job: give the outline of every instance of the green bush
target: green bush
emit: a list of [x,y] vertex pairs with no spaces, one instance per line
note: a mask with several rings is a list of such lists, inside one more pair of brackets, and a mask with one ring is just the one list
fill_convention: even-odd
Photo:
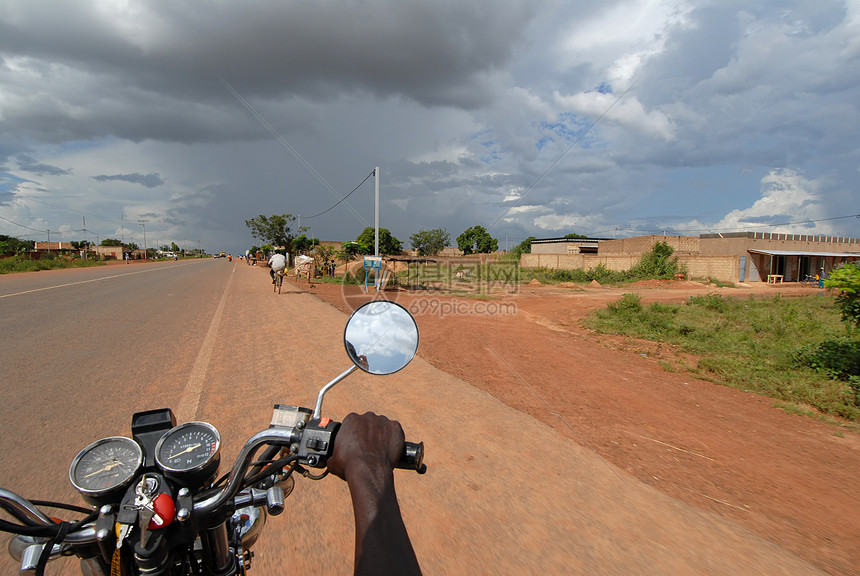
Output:
[[689,302],[691,305],[700,306],[706,309],[718,312],[722,312],[726,310],[727,306],[726,300],[720,294],[710,294],[703,296],[691,296]]
[[357,285],[355,284],[364,285],[367,272],[364,268],[358,268],[355,275],[349,272],[346,273],[342,280],[342,284],[349,285]]
[[795,362],[799,365],[803,365],[826,374],[832,378],[847,381],[852,377],[860,377],[860,341],[843,339],[844,340],[827,340],[818,344],[814,344],[798,350],[795,355]]
[[630,278],[643,279],[669,279],[673,278],[675,274],[679,273],[678,258],[672,258],[674,249],[665,242],[657,242],[652,248],[650,252],[645,254],[637,265],[632,268],[629,272]]
[[61,268],[97,266],[104,264],[99,260],[83,260],[65,257],[60,257],[54,254],[44,254],[41,259],[37,260],[26,259],[19,256],[4,258],[0,259],[0,274],[36,271]]
[[609,303],[606,308],[610,312],[622,316],[628,316],[641,313],[643,309],[641,302],[641,297],[637,294],[628,293],[623,295],[619,300]]

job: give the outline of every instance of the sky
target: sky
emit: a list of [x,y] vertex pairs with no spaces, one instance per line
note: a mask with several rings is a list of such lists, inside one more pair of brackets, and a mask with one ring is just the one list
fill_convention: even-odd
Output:
[[427,3],[410,0],[182,0],[0,0],[0,233],[35,240],[123,239],[150,247],[173,243],[185,248],[240,253],[256,243],[244,221],[259,215],[291,213],[320,240],[352,240],[375,221],[375,170],[378,166],[380,225],[409,247],[412,234],[443,227],[453,240],[469,227],[483,225],[505,250],[529,237],[548,238],[574,233],[609,239],[657,233],[689,235],[747,231],[860,237],[860,0],[436,0]]

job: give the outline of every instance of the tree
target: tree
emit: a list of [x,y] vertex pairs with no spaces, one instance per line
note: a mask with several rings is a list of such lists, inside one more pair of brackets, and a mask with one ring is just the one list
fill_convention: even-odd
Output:
[[356,242],[351,241],[347,241],[342,244],[342,250],[338,253],[338,257],[340,257],[346,264],[350,261],[355,259],[359,254],[362,254],[362,249],[361,245]]
[[417,250],[419,256],[432,256],[437,254],[450,244],[450,235],[446,229],[440,228],[428,230],[423,229],[410,237],[411,246]]
[[[402,253],[402,242],[393,236],[390,231],[384,228],[379,228],[379,253],[386,255],[396,255]],[[375,229],[372,227],[366,227],[361,234],[357,237],[356,241],[360,246],[360,253],[365,255],[374,253],[375,239]]]
[[531,253],[531,243],[536,239],[534,236],[530,236],[516,246],[510,251],[510,256],[518,258],[523,254]]
[[112,247],[117,246],[121,246],[124,244],[118,239],[110,238],[106,238],[100,242],[100,245],[103,246]]
[[587,236],[574,233],[570,233],[565,235],[564,238],[573,239],[584,239],[589,237]]
[[860,328],[860,265],[857,263],[848,263],[832,271],[830,278],[825,280],[825,286],[829,288],[834,288],[840,290],[840,294],[836,298],[836,303],[841,309],[843,321],[852,322]]
[[458,248],[466,254],[479,253],[491,253],[498,250],[498,241],[494,238],[481,226],[473,226],[462,233],[457,239]]
[[0,254],[16,254],[28,251],[34,249],[34,241],[20,240],[19,238],[5,235],[0,235]]
[[315,238],[309,238],[304,234],[293,239],[293,248],[297,253],[310,251],[314,246],[319,245],[319,239]]
[[253,237],[277,247],[285,247],[287,251],[292,251],[292,241],[294,237],[294,233],[291,227],[296,218],[290,214],[282,214],[269,216],[261,215],[250,220],[245,221],[246,226],[250,228]]

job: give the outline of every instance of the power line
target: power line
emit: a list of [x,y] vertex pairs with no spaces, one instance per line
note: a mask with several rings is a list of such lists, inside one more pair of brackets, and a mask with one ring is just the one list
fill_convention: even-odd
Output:
[[[282,136],[278,133],[276,129],[225,79],[219,76],[221,82],[240,104],[244,106],[263,126],[279,142],[290,151],[307,170],[325,187],[336,197],[340,198],[339,194],[299,152]],[[347,204],[352,213],[362,222],[367,226],[368,224],[364,218],[351,206]]]
[[375,175],[375,169],[358,185],[349,193],[333,205],[327,209],[320,213],[312,216],[306,216],[305,219],[310,219],[315,218],[324,214],[331,210],[347,199],[351,195],[360,187],[371,177]]
[[79,210],[58,204],[51,203],[31,196],[16,194],[16,197],[27,199],[39,203],[56,208],[70,212],[72,212],[86,216],[94,216],[99,219],[117,223],[124,223],[113,218],[96,214],[86,213]]
[[14,225],[30,230],[37,232],[43,233],[48,232],[45,230],[40,230],[29,227],[30,226],[23,225],[8,219],[4,217],[0,216],[0,220],[1,219]]

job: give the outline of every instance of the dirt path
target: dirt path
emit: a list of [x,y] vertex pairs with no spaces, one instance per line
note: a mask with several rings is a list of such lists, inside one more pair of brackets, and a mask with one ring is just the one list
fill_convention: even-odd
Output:
[[[811,419],[790,415],[772,406],[772,400],[662,370],[653,358],[645,358],[637,351],[620,351],[577,324],[584,313],[620,296],[621,291],[599,289],[579,290],[525,286],[517,293],[484,303],[475,299],[389,291],[384,296],[401,302],[415,314],[421,333],[420,356],[438,368],[468,382],[515,409],[535,417],[577,443],[667,495],[738,524],[832,574],[860,574],[860,437]],[[716,290],[692,283],[667,289],[659,283],[641,288],[643,301],[679,301],[692,295],[716,292],[742,297],[752,293],[773,294],[774,288]],[[301,282],[299,286],[346,313],[370,297],[357,288]],[[784,293],[797,293],[802,289],[784,288]]]

